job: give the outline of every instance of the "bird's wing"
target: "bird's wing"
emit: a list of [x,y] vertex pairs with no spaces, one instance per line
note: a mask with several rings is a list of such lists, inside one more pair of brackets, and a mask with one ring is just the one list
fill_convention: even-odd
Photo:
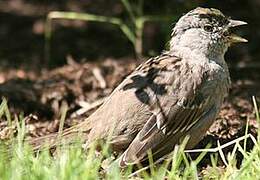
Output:
[[107,139],[108,134],[113,134],[112,140],[112,144],[119,148],[123,146],[127,148],[152,114],[151,109],[157,95],[162,97],[167,94],[167,87],[171,82],[170,75],[168,79],[163,79],[164,73],[170,73],[169,68],[177,65],[176,63],[181,60],[175,56],[164,54],[157,57],[152,58],[139,66],[115,89],[99,109],[89,117],[92,128],[88,137],[88,141],[91,142],[97,139]]
[[[204,118],[209,118],[214,119],[216,112],[216,108],[212,102],[211,96],[202,92],[206,89],[203,89],[207,73],[201,69],[201,72],[194,72],[195,69],[188,64],[181,62],[181,60],[175,57],[163,55],[157,60],[151,60],[148,66],[142,65],[144,66],[139,67],[139,71],[144,71],[151,72],[149,80],[149,88],[140,88],[141,90],[137,89],[141,100],[148,99],[144,102],[151,106],[151,111],[153,112],[149,119],[121,157],[120,164],[121,166],[142,161],[147,155],[147,150],[152,150],[154,154],[160,154],[160,155],[168,153],[174,146],[176,144],[180,143],[181,138],[186,135],[188,131]],[[157,84],[157,82],[163,83],[163,86]],[[172,147],[167,148],[169,142]],[[158,67],[158,71],[156,72],[156,67]],[[214,86],[214,83],[208,87]]]
[[[201,136],[200,131],[194,132],[194,126],[202,126],[206,125],[206,131],[212,123],[217,113],[216,107],[212,106],[209,110],[204,113],[199,113],[199,111],[183,111],[183,113],[180,113],[179,116],[184,116],[183,119],[184,123],[174,126],[170,131],[165,133],[163,128],[158,127],[158,121],[160,121],[160,117],[152,116],[142,130],[138,134],[120,158],[119,164],[123,167],[127,165],[134,164],[141,162],[147,159],[147,153],[150,149],[154,158],[157,159],[171,152],[176,144],[180,144],[185,137],[186,136],[193,135],[199,138],[195,140],[193,136],[191,140],[196,143],[200,140]],[[191,129],[194,133],[188,133]],[[188,147],[192,147],[195,145],[194,143]],[[171,120],[177,120],[176,118]],[[197,116],[194,114],[198,114]]]

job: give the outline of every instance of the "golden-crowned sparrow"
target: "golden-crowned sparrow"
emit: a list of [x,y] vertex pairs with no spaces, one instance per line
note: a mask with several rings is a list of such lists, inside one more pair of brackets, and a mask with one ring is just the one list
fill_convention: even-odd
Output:
[[[100,108],[95,111],[92,115],[83,122],[64,131],[62,135],[67,141],[80,131],[87,144],[95,140],[106,139],[111,135],[109,142],[114,150],[122,153],[119,159],[120,166],[132,164],[146,160],[147,156],[147,151],[151,150],[155,159],[159,158],[172,151],[175,145],[179,143],[185,136],[189,136],[189,140],[186,148],[192,148],[197,144],[214,121],[219,111],[224,98],[226,95],[230,86],[230,78],[228,68],[224,59],[224,55],[230,45],[237,42],[246,42],[246,40],[229,32],[232,27],[243,25],[247,23],[241,21],[233,20],[223,15],[219,10],[211,8],[196,8],[185,15],[181,17],[173,29],[170,44],[170,50],[165,52],[158,56],[150,59],[135,69],[111,94]],[[34,140],[31,144],[38,145],[47,138],[53,140],[58,135],[50,135],[50,136]],[[55,145],[55,141],[51,144]]]

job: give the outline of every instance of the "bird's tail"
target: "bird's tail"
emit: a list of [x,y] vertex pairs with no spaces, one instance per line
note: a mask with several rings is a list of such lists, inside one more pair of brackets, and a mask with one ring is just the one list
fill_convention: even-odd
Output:
[[35,152],[44,148],[48,148],[50,149],[55,148],[58,146],[66,144],[72,144],[78,141],[82,141],[86,142],[87,141],[87,137],[91,129],[86,122],[83,122],[81,123],[65,130],[61,133],[53,133],[42,137],[34,138],[30,140],[28,140],[28,144],[32,147]]

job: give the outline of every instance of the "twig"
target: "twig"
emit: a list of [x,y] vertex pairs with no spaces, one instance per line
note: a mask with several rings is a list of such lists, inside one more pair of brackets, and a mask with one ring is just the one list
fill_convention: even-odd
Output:
[[249,138],[255,143],[253,144],[257,144],[257,142],[253,135],[249,133],[249,134],[243,136],[229,142],[218,147],[214,148],[204,149],[200,149],[186,150],[183,152],[187,153],[202,152],[217,152],[220,150],[218,149],[223,149],[231,145],[239,142],[245,139]]
[[218,145],[217,149],[223,162],[224,162],[225,166],[228,166],[228,164],[226,160],[225,156],[222,150],[219,140],[218,139],[217,144]]
[[100,85],[100,86],[102,89],[106,88],[107,84],[101,72],[100,68],[94,68],[92,71],[93,74],[98,81]]
[[[185,150],[184,152],[186,153],[203,152],[220,152],[220,154],[224,155],[222,149],[223,149],[235,143],[237,143],[241,141],[242,140],[249,138],[253,141],[254,144],[257,144],[257,142],[253,135],[249,134],[246,135],[241,137],[240,137],[234,140],[222,145],[219,144],[219,141],[218,143],[218,147],[215,148],[203,149]],[[162,162],[163,161],[170,158],[171,153],[170,155],[167,155],[157,160],[155,163],[138,170],[128,176],[128,178],[130,178],[140,173],[141,172],[146,170],[150,168],[150,167]],[[222,159],[225,164],[227,163],[225,159],[225,158],[222,157]]]
[[58,139],[60,139],[62,135],[64,124],[66,116],[68,109],[68,104],[65,102],[62,103],[61,111],[61,115],[59,127],[58,134]]
[[78,104],[83,108],[81,108],[72,114],[71,116],[74,117],[81,115],[101,105],[102,105],[106,98],[102,98],[100,99],[99,99],[90,104],[91,103],[89,103],[85,101],[80,101]]

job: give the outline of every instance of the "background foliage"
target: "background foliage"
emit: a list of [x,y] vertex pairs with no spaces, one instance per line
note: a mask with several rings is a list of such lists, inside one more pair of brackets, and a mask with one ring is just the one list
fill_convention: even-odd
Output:
[[[8,61],[15,66],[29,62],[38,67],[38,63],[43,62],[44,48],[44,23],[47,15],[51,10],[60,11],[68,11],[94,14],[109,17],[115,17],[120,19],[131,27],[131,17],[121,0],[89,0],[75,1],[71,0],[63,1],[38,1],[10,0],[10,1],[0,1],[0,19],[1,23],[0,34],[1,42],[0,46],[1,50],[0,56],[1,62]],[[242,28],[239,33],[247,38],[251,42],[247,45],[240,45],[233,48],[232,55],[228,54],[234,66],[240,66],[247,64],[255,67],[255,63],[259,66],[257,60],[260,56],[258,43],[260,39],[260,15],[258,11],[260,4],[258,0],[227,0],[223,1],[213,0],[209,1],[191,0],[144,0],[142,10],[140,10],[138,3],[143,0],[130,0],[124,2],[129,2],[133,10],[133,14],[146,15],[151,15],[154,17],[168,17],[159,21],[145,23],[143,34],[143,43],[144,55],[154,55],[159,53],[164,49],[170,37],[171,29],[176,21],[181,15],[198,6],[218,8],[233,18],[247,21],[249,25],[245,28]],[[55,21],[53,27],[53,38],[51,43],[51,47],[55,47],[51,51],[52,56],[51,65],[56,66],[65,63],[65,58],[69,53],[76,59],[81,60],[85,58],[89,60],[93,60],[104,57],[113,57],[134,56],[134,49],[131,43],[119,29],[110,24],[91,22],[60,20]]]

